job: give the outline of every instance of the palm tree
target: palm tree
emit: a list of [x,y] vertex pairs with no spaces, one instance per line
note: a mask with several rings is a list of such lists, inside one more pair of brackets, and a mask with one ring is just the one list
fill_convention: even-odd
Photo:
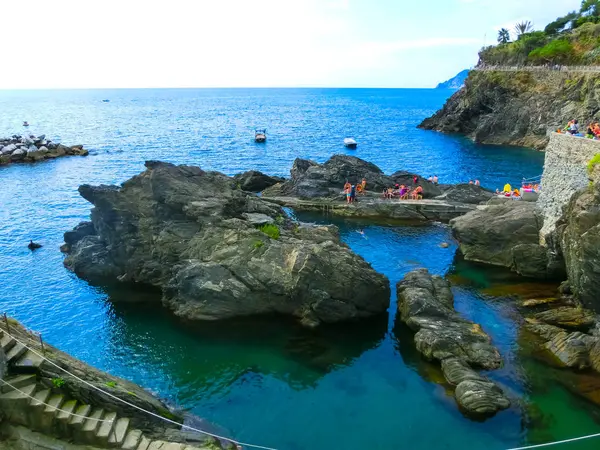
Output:
[[516,24],[514,29],[518,38],[520,38],[522,35],[530,32],[533,31],[533,25],[531,21],[524,21]]
[[503,28],[499,30],[498,35],[498,39],[497,37],[498,42],[504,44],[509,42],[510,40],[510,35],[509,31],[505,28]]

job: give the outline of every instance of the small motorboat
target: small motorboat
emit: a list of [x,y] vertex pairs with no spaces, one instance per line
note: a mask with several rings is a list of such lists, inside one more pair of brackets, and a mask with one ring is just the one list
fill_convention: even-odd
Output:
[[261,143],[266,141],[266,129],[256,129],[255,132],[255,142]]
[[102,102],[110,102],[110,100],[108,99],[103,99]]
[[26,121],[24,121],[23,124],[24,127],[28,127],[29,125],[30,124]]
[[344,146],[351,149],[355,149],[357,146],[358,145],[356,141],[352,138],[345,138],[344,141]]

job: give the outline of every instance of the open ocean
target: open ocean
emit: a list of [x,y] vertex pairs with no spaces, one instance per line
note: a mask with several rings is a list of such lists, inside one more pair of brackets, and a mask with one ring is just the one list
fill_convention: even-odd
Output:
[[[27,131],[69,144],[82,144],[91,151],[89,157],[67,157],[42,163],[0,166],[0,308],[42,334],[46,341],[101,369],[137,382],[166,400],[209,421],[233,438],[284,450],[469,449],[497,450],[600,431],[598,409],[576,398],[558,382],[555,373],[536,362],[523,349],[514,302],[515,293],[553,289],[497,271],[483,270],[454,259],[455,246],[446,225],[394,226],[337,220],[343,240],[389,278],[393,286],[409,270],[422,266],[453,279],[457,309],[489,332],[505,359],[505,368],[489,374],[510,393],[514,407],[482,423],[465,418],[439,381],[439,368],[422,360],[415,351],[411,334],[395,323],[395,291],[388,318],[345,326],[323,327],[315,331],[303,330],[292,322],[255,319],[226,324],[182,324],[156,304],[150,308],[124,300],[142,301],[155,294],[112,286],[92,286],[64,269],[59,249],[63,233],[89,217],[90,205],[77,194],[79,184],[117,184],[142,171],[145,159],[196,165],[230,174],[254,168],[275,175],[287,175],[296,156],[322,162],[335,153],[352,154],[378,164],[386,173],[407,169],[425,176],[437,174],[442,183],[466,182],[476,178],[491,189],[541,174],[544,154],[526,149],[475,145],[466,138],[416,129],[417,124],[441,106],[451,91],[404,89],[168,89],[156,90],[0,91],[0,136],[21,133],[24,119],[32,125]],[[254,127],[267,127],[268,141],[262,145],[253,143]],[[346,150],[341,142],[350,135],[360,143],[357,150]],[[32,254],[26,246],[30,238],[45,246]],[[576,450],[591,448],[587,442],[569,446]],[[323,221],[323,216],[298,216],[304,220]],[[438,246],[443,240],[453,243],[448,250]],[[354,231],[364,227],[367,239]]]

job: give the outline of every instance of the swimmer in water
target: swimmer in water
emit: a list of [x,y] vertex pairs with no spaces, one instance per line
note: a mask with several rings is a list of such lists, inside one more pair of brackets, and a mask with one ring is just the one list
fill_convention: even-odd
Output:
[[358,231],[357,229],[357,233],[361,234],[365,239],[367,238],[363,229],[359,229]]

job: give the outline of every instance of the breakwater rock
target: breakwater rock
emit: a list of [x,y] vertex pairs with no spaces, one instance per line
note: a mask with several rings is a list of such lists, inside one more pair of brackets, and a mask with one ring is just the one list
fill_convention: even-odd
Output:
[[524,146],[543,149],[548,142],[547,132],[564,126],[570,120],[577,117],[582,125],[596,116],[600,102],[600,92],[596,88],[600,75],[592,73],[583,74],[555,71],[519,72],[486,71],[474,70],[469,73],[464,87],[448,99],[443,108],[422,122],[418,127],[445,132],[465,134],[480,143]]
[[19,135],[14,135],[9,138],[0,138],[0,165],[18,162],[35,162],[47,159],[53,159],[58,157],[74,155],[87,156],[88,152],[82,145],[68,146],[59,143],[55,143],[48,139],[43,135],[38,136],[30,135],[23,136]]
[[385,312],[389,304],[389,283],[386,277],[375,272],[370,265],[340,242],[337,230],[334,226],[313,226],[290,221],[281,207],[241,190],[234,179],[217,172],[208,172],[195,167],[151,161],[146,163],[147,170],[119,186],[80,186],[79,193],[94,205],[90,223],[84,223],[65,235],[67,257],[64,264],[80,276],[95,279],[107,278],[156,286],[162,290],[162,302],[179,316],[199,320],[212,320],[259,314],[277,313],[295,316],[307,326],[371,316]]
[[432,276],[425,268],[409,272],[397,285],[398,305],[398,318],[415,332],[414,341],[418,351],[429,359],[440,361],[446,381],[455,387],[455,396],[458,404],[466,412],[473,415],[487,416],[509,407],[510,403],[501,390],[495,383],[477,373],[472,367],[491,370],[501,367],[502,361],[499,351],[492,345],[490,337],[478,325],[463,318],[454,310],[453,295],[448,282],[439,276]]

